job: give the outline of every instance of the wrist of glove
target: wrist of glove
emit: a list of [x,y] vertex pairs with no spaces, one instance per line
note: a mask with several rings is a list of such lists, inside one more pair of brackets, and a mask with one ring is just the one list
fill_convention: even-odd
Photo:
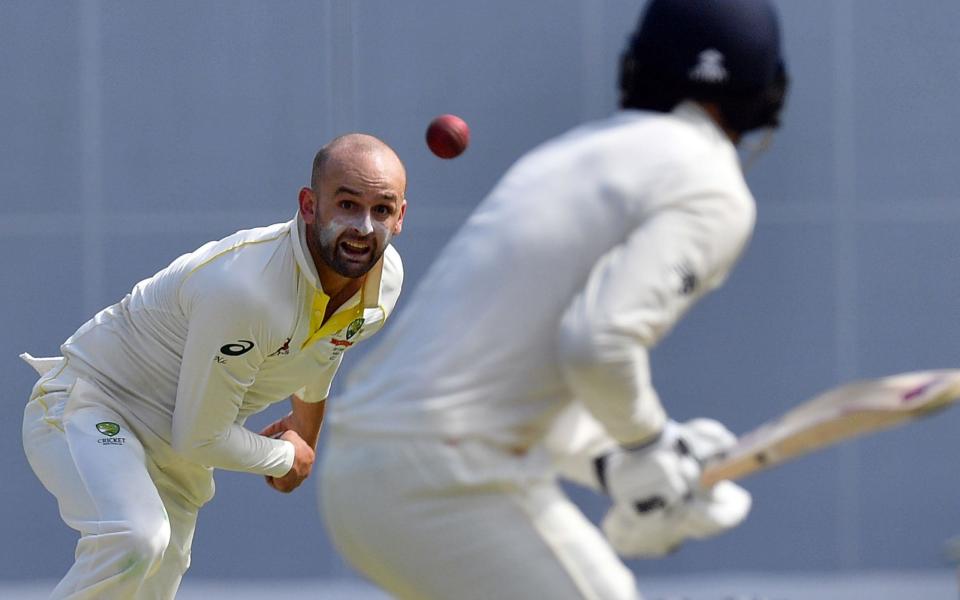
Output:
[[602,522],[602,529],[613,547],[623,557],[658,557],[674,551],[687,539],[701,539],[713,536],[737,526],[746,518],[751,506],[750,493],[732,482],[724,481],[711,488],[702,489],[699,484],[701,463],[708,458],[735,445],[736,437],[719,422],[708,419],[697,419],[681,424],[670,421],[658,438],[639,448],[615,450],[596,461],[598,479],[614,503]]
[[617,505],[632,507],[638,514],[667,508],[690,498],[698,486],[698,481],[701,470],[700,460],[693,454],[689,443],[683,434],[681,425],[669,420],[656,438],[638,447],[618,449],[596,459],[595,464],[599,485]]

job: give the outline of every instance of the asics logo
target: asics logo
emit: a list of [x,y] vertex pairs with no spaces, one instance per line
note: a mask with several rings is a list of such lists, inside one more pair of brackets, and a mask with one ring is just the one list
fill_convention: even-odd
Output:
[[226,344],[220,347],[220,353],[230,356],[239,356],[247,352],[255,346],[253,341],[241,339],[234,343]]

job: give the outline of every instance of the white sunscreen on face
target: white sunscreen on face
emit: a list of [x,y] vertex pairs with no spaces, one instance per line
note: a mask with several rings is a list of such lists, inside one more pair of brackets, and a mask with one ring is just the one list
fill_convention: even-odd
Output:
[[345,233],[354,232],[364,237],[374,233],[380,247],[384,247],[392,237],[392,233],[386,223],[373,220],[367,211],[362,214],[352,215],[339,215],[333,218],[320,229],[320,241],[326,245],[333,244]]

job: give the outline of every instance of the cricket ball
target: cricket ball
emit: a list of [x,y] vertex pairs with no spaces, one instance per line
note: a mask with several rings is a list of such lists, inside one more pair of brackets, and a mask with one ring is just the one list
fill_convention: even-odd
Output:
[[437,156],[444,159],[452,159],[463,153],[469,144],[470,136],[470,130],[465,121],[456,115],[444,114],[432,119],[426,131],[426,142],[430,150]]

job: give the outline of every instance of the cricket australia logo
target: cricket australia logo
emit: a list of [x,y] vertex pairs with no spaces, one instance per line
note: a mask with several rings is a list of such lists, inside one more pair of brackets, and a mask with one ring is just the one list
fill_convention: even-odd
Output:
[[702,51],[698,56],[698,63],[688,73],[689,79],[705,83],[714,84],[725,82],[728,78],[729,74],[724,64],[724,55],[719,51],[713,48]]
[[336,360],[344,351],[355,343],[351,338],[355,337],[362,329],[365,320],[361,317],[353,320],[343,331],[343,340],[336,337],[330,337],[329,342],[333,347],[329,355],[329,361]]
[[364,323],[364,318],[360,318],[356,319],[349,324],[346,330],[346,339],[349,340],[361,331],[362,327]]
[[121,430],[119,424],[112,422],[100,422],[95,425],[97,431],[108,437],[102,438],[97,440],[100,445],[123,445],[125,442],[125,438],[121,437],[116,437]]

